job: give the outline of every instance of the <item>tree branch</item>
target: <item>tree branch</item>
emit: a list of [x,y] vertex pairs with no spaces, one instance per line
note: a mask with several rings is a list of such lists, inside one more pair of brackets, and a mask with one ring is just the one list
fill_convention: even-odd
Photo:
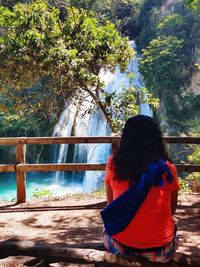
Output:
[[99,108],[103,114],[108,124],[112,131],[114,131],[114,129],[112,125],[112,121],[105,109],[105,108],[102,103],[99,99],[98,95],[96,95],[90,90],[85,86],[83,84],[81,88],[89,94],[95,102],[97,106],[98,108],[99,106]]

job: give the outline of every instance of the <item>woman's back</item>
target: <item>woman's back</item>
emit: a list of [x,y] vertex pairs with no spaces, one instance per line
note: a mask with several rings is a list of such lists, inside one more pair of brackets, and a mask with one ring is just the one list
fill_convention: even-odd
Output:
[[[167,162],[167,163],[174,178],[174,182],[170,184],[166,177],[163,177],[164,185],[156,187],[152,186],[146,198],[137,212],[134,218],[126,228],[121,232],[114,235],[113,238],[125,245],[128,246],[141,249],[146,248],[160,247],[166,244],[172,240],[174,235],[174,224],[171,212],[171,206],[170,208],[171,198],[171,193],[178,190],[178,180],[176,172],[174,165]],[[116,179],[115,170],[114,172],[113,156],[111,156],[108,162],[107,166],[105,179],[105,183],[112,188],[113,194],[113,200],[115,199],[129,188],[129,181],[120,181]]]

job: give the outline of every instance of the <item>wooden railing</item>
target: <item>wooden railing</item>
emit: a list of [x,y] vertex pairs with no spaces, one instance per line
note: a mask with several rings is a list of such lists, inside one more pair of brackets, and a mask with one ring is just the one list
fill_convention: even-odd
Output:
[[[114,149],[116,144],[120,141],[120,137],[111,137],[105,136],[107,137],[29,137],[7,138],[0,138],[0,145],[5,146],[16,146],[16,164],[0,164],[0,172],[16,172],[17,188],[17,202],[21,203],[26,201],[26,172],[40,172],[63,171],[83,171],[88,170],[92,171],[97,170],[105,170],[106,166],[106,163],[100,164],[77,163],[55,164],[30,164],[26,162],[26,145],[33,145],[56,144],[68,144],[107,143],[111,143]],[[200,144],[200,137],[171,137],[163,137],[163,141],[166,143],[191,144]],[[175,164],[177,168],[178,172],[200,172],[200,165],[188,164]]]

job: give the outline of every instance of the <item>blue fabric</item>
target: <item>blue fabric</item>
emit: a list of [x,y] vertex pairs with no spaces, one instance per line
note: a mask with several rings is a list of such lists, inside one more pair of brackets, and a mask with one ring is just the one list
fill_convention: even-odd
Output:
[[156,186],[163,186],[164,182],[163,181],[162,176],[165,172],[167,174],[167,178],[170,183],[174,180],[173,176],[170,171],[169,167],[167,165],[165,160],[160,160],[160,163],[153,163],[149,164],[146,172],[142,176],[140,180],[136,182],[125,192],[116,199],[111,202],[107,207],[100,212],[104,225],[106,231],[111,237],[115,234],[124,230],[128,225],[135,215],[137,211],[145,199],[152,185]]

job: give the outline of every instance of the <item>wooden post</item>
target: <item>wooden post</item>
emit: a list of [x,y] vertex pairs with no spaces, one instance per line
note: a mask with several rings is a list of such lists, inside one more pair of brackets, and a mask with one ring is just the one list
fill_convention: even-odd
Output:
[[[21,203],[26,202],[26,173],[17,168],[16,167],[16,172],[17,190],[17,203]],[[16,145],[16,163],[18,164],[25,163],[26,147],[26,145],[22,143]]]
[[[120,139],[116,139],[114,142],[113,140],[111,144],[112,148],[112,154],[113,154],[117,151],[119,147]],[[120,134],[118,133],[112,133],[111,136],[114,137],[120,137]]]

